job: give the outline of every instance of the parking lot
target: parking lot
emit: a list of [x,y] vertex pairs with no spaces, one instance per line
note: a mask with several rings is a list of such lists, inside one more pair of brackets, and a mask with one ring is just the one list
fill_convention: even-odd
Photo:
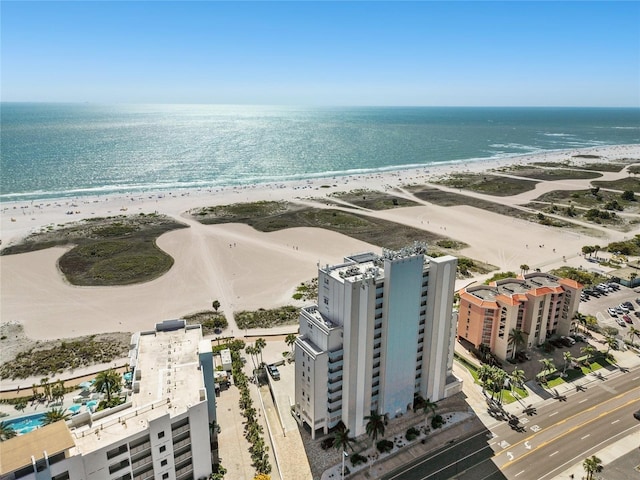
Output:
[[[608,292],[597,297],[592,296],[586,301],[580,301],[579,312],[586,315],[592,315],[596,317],[600,326],[605,327],[607,326],[617,328],[619,332],[619,336],[623,338],[627,337],[627,331],[632,324],[636,329],[640,329],[640,319],[635,314],[637,311],[640,316],[640,306],[635,300],[640,298],[640,294],[627,287],[619,285],[619,289],[612,292]],[[618,319],[622,319],[622,313],[613,318],[607,310],[609,308],[614,308],[627,301],[630,302],[634,309],[627,314],[632,323],[622,322],[624,325],[618,323]]]

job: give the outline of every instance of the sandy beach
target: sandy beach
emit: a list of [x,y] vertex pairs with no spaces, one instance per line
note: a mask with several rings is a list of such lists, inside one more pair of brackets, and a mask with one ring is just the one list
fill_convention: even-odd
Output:
[[[203,225],[189,218],[184,213],[194,208],[262,200],[314,201],[323,206],[322,199],[334,192],[365,189],[386,191],[411,184],[423,184],[436,177],[457,171],[479,172],[514,164],[524,164],[539,161],[585,163],[640,157],[640,144],[565,151],[479,162],[465,162],[369,175],[325,178],[298,182],[218,189],[151,193],[0,204],[1,238],[4,247],[45,226],[63,224],[85,218],[155,212],[167,214],[191,227],[163,234],[157,244],[176,260],[169,273],[151,282],[125,287],[76,287],[68,284],[57,269],[57,260],[66,249],[57,247],[31,253],[0,257],[0,321],[23,324],[26,335],[37,340],[70,337],[97,333],[148,329],[156,322],[211,308],[211,301],[218,298],[225,313],[247,309],[270,308],[286,304],[303,305],[291,299],[295,286],[316,276],[318,264],[340,262],[345,255],[365,251],[379,252],[380,248],[337,233],[315,228],[294,228],[265,234],[243,224]],[[498,266],[500,270],[519,270],[519,265],[526,263],[532,268],[548,269],[563,264],[589,266],[579,254],[582,246],[607,243],[640,233],[640,227],[624,233],[604,228],[594,228],[595,237],[571,230],[547,227],[468,206],[443,207],[421,201],[419,206],[369,212],[365,214],[442,234],[469,244],[460,254]],[[589,188],[590,180],[540,181],[535,190],[511,197],[496,197],[466,192],[470,196],[510,205],[521,205],[547,191]],[[618,173],[605,173],[599,180],[612,180],[629,176],[624,170]],[[250,332],[240,332],[231,320],[228,333],[237,336]],[[576,154],[599,155],[601,159],[571,158]],[[466,279],[459,282],[459,288],[475,279]]]

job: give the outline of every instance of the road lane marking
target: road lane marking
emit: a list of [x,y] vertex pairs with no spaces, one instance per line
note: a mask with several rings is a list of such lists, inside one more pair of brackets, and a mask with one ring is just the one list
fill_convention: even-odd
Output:
[[587,398],[584,399],[579,401],[578,403],[582,403],[587,401],[589,399]]
[[636,380],[640,379],[640,376],[639,376],[632,378],[632,380]]
[[559,413],[558,411],[552,413],[548,416],[551,417]]
[[526,471],[524,470],[523,470],[518,473],[514,475],[516,477],[520,475]]
[[589,434],[586,435],[582,437],[581,436],[581,440],[583,440],[589,437],[591,435]]
[[621,420],[619,419],[616,420],[611,422],[611,424],[614,424],[619,422]]
[[543,480],[551,475],[555,477],[555,473],[560,470],[561,471],[567,468],[568,466],[573,465],[580,459],[582,459],[585,457],[585,453],[599,450],[599,446],[600,447],[604,445],[608,442],[613,443],[617,437],[623,437],[627,436],[630,431],[637,429],[637,426],[633,426],[628,429],[618,433],[611,438],[604,440],[598,444],[590,447],[586,450],[552,470],[544,474],[539,480]]
[[529,450],[532,448],[531,444],[527,441],[525,441],[524,444],[525,448]]
[[536,424],[537,425],[532,425],[530,428],[532,431],[537,433],[537,432],[541,430],[541,427]]
[[[535,448],[527,451],[520,455],[517,460],[510,460],[504,463],[500,468],[503,471],[512,464],[523,459],[532,453],[561,438],[580,428],[586,427],[589,424],[599,419],[601,416],[611,414],[638,401],[635,397],[624,404],[617,407],[608,412],[602,414],[592,418],[579,425],[577,425],[566,430],[550,440],[543,442]],[[640,387],[637,387],[625,393],[628,393],[638,389],[640,389]],[[513,445],[515,446],[527,440],[522,441]],[[601,405],[608,402],[603,402]],[[570,418],[577,416],[577,414]],[[495,456],[501,455],[499,453]],[[534,436],[533,434],[530,439]]]
[[511,462],[514,458],[514,456],[512,452],[507,452],[507,456]]
[[502,448],[505,449],[509,447],[510,445],[510,443],[506,441],[502,440],[498,445]]
[[551,457],[559,453],[559,451],[557,451],[553,452],[553,453],[549,455]]
[[[605,405],[610,402],[630,393],[640,389],[640,386],[638,386],[620,394],[612,398],[606,400],[597,405],[586,410],[581,411],[569,417],[566,417],[559,421],[552,426],[558,426],[570,420],[596,408],[597,406],[601,406]],[[535,433],[528,438],[530,440],[538,434],[534,427],[540,429],[539,425],[535,425],[530,427]],[[528,439],[524,439],[520,441],[515,443],[514,446],[518,446]],[[496,453],[496,457],[497,456],[504,452]],[[632,401],[627,403],[627,404],[631,403],[636,400],[632,400]],[[620,408],[615,408],[614,411]],[[586,422],[589,423],[590,421]]]

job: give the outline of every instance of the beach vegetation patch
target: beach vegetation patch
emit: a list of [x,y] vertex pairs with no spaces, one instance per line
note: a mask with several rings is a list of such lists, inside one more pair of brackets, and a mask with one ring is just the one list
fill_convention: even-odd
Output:
[[585,286],[596,285],[600,283],[608,281],[608,278],[603,275],[597,273],[571,267],[567,266],[564,266],[550,271],[551,274],[561,278],[567,278],[575,281]]
[[208,310],[182,316],[188,325],[195,325],[200,324],[202,327],[202,332],[203,336],[215,335],[217,330],[223,330],[228,327],[228,321],[222,312],[210,311]]
[[293,298],[295,300],[310,301],[318,299],[318,281],[317,277],[314,278],[305,282],[301,282],[296,288]]
[[[246,223],[261,232],[269,232],[288,228],[305,227],[324,228],[381,247],[393,249],[398,249],[417,241],[435,244],[442,239],[447,241],[448,237],[424,230],[393,222],[338,209],[324,209],[298,205],[285,202],[265,202],[273,204],[270,215],[266,209],[259,210],[262,214],[250,215],[242,217],[216,216],[217,210],[208,210],[207,214],[202,216],[198,214],[202,209],[191,211],[197,220],[205,224],[216,224],[234,222]],[[461,248],[468,246],[460,242]],[[206,207],[215,209],[220,207]],[[226,205],[222,212],[226,211]]]
[[111,362],[116,359],[126,357],[129,349],[130,333],[114,333],[59,340],[32,344],[28,349],[17,353],[13,359],[6,361],[0,365],[0,379],[11,378],[44,377],[95,364]]
[[511,278],[516,278],[517,276],[516,272],[511,271],[507,271],[505,272],[499,272],[495,273],[492,277],[486,280],[485,280],[484,284],[489,285],[490,283],[504,279]]
[[329,196],[359,207],[376,211],[404,207],[418,206],[420,204],[414,201],[379,191],[362,189],[345,192],[335,192]]
[[155,214],[139,214],[137,215],[93,218],[71,223],[51,229],[45,228],[28,236],[20,243],[6,247],[0,253],[4,255],[26,253],[56,246],[73,246],[58,260],[58,267],[71,284],[85,286],[129,285],[155,279],[168,271],[173,264],[173,259],[156,246],[156,240],[161,234],[187,226],[166,216]]
[[544,181],[567,180],[592,179],[601,177],[603,175],[599,172],[576,169],[558,168],[536,168],[514,169],[507,168],[500,171],[521,177],[529,178]]
[[616,173],[621,171],[627,165],[624,163],[603,163],[597,162],[599,163],[592,163],[581,165],[575,167],[585,170],[597,171],[602,172],[614,172]]
[[62,256],[58,262],[59,267],[69,282],[75,285],[91,286],[129,285],[155,279],[169,270],[173,264],[173,258],[168,255],[158,248],[154,241],[136,239],[107,242],[94,241],[94,243],[71,249]]
[[270,217],[286,211],[292,206],[287,202],[263,201],[258,202],[238,203],[234,204],[205,207],[190,211],[191,215],[196,216],[201,223],[209,224],[226,223],[245,223],[249,220],[262,217]]
[[[464,205],[523,220],[535,223],[540,223],[541,218],[538,215],[524,209],[476,198],[470,197],[466,195],[452,192],[445,192],[436,188],[428,187],[421,185],[414,185],[406,188],[414,195],[422,200],[441,206],[455,206]],[[598,236],[599,232],[567,221],[563,221],[555,218],[552,221],[543,217],[542,220],[546,222],[545,225],[561,228],[572,228],[593,236]],[[537,210],[541,206],[532,203],[524,206]]]
[[626,177],[620,179],[608,181],[598,180],[592,182],[593,185],[603,188],[622,191],[627,191],[640,192],[640,179],[633,177]]
[[636,235],[632,238],[627,240],[617,242],[613,242],[607,245],[605,248],[608,252],[615,254],[629,256],[640,256],[640,235]]
[[283,306],[283,307],[272,309],[260,309],[256,311],[246,311],[234,312],[236,323],[240,329],[265,328],[269,328],[282,325],[290,325],[297,324],[299,315],[299,308],[292,306]]
[[479,193],[496,196],[513,196],[528,191],[533,190],[538,182],[530,180],[514,178],[506,176],[470,173],[455,173],[436,180],[432,183],[463,190],[468,190]]

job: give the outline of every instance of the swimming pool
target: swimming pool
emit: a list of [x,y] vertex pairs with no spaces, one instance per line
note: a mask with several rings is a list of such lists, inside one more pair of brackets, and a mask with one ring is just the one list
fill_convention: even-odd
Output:
[[42,412],[41,413],[33,414],[12,419],[5,422],[5,423],[13,428],[15,432],[19,435],[25,434],[30,432],[41,426],[46,413]]

